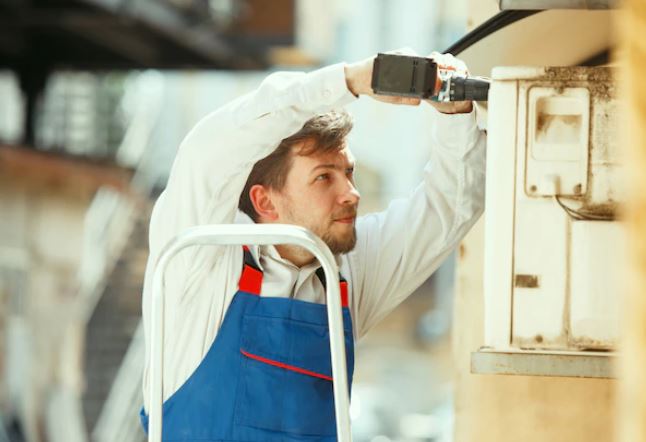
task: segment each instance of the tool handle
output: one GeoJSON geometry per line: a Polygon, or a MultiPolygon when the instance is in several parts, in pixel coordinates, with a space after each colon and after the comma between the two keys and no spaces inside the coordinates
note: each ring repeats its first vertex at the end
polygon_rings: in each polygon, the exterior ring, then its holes
{"type": "Polygon", "coordinates": [[[489,80],[481,78],[457,77],[452,77],[450,80],[449,96],[450,101],[487,101],[490,84],[489,80]]]}

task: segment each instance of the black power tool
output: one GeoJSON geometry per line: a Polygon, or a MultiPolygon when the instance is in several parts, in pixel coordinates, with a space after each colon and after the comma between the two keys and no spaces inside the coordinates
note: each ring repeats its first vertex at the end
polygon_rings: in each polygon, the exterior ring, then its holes
{"type": "Polygon", "coordinates": [[[371,87],[376,94],[427,99],[441,102],[460,101],[487,101],[490,81],[480,77],[469,77],[454,70],[441,67],[433,59],[413,56],[379,53],[374,61],[371,87]]]}

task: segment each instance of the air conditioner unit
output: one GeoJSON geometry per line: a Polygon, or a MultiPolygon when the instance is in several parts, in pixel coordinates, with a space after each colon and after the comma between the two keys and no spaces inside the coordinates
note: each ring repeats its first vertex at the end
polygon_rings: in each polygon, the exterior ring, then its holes
{"type": "Polygon", "coordinates": [[[546,67],[542,68],[502,67],[493,70],[489,97],[484,277],[485,315],[485,347],[472,355],[472,371],[480,373],[606,377],[612,376],[612,352],[618,340],[620,298],[623,267],[623,224],[615,218],[623,197],[618,122],[619,107],[613,69],[606,67],[546,67]]]}

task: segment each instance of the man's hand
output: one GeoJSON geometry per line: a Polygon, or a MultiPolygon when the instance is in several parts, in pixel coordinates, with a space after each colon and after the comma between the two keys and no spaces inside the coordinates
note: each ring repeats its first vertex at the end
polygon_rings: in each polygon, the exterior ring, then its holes
{"type": "MultiPolygon", "coordinates": [[[[365,95],[369,96],[376,100],[388,103],[410,105],[419,105],[421,100],[416,98],[387,96],[374,94],[371,85],[373,66],[375,56],[370,58],[345,66],[346,83],[349,90],[356,96],[365,95]]],[[[472,102],[468,101],[464,102],[457,102],[443,103],[425,100],[442,113],[469,113],[472,109],[472,102]]],[[[429,57],[434,59],[439,66],[445,68],[450,68],[460,71],[467,72],[466,65],[460,60],[449,54],[441,54],[434,51],[429,57]]],[[[409,49],[403,49],[392,52],[396,54],[411,55],[418,55],[409,49]]]]}
{"type": "MultiPolygon", "coordinates": [[[[465,75],[469,73],[466,64],[461,60],[450,54],[443,54],[436,52],[432,52],[429,57],[433,59],[438,65],[439,68],[455,70],[465,75]]],[[[438,102],[430,100],[425,100],[440,112],[448,114],[465,113],[470,113],[473,108],[473,103],[470,101],[438,102]]]]}

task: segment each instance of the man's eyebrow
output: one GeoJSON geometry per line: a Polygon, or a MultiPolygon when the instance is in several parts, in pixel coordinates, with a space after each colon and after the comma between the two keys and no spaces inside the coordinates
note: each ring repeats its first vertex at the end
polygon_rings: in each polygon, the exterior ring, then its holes
{"type": "Polygon", "coordinates": [[[354,169],[356,163],[352,162],[350,163],[349,163],[348,167],[343,167],[336,164],[321,164],[314,167],[311,172],[313,172],[317,170],[318,169],[328,169],[341,170],[341,169],[345,170],[350,169],[354,169]]]}

